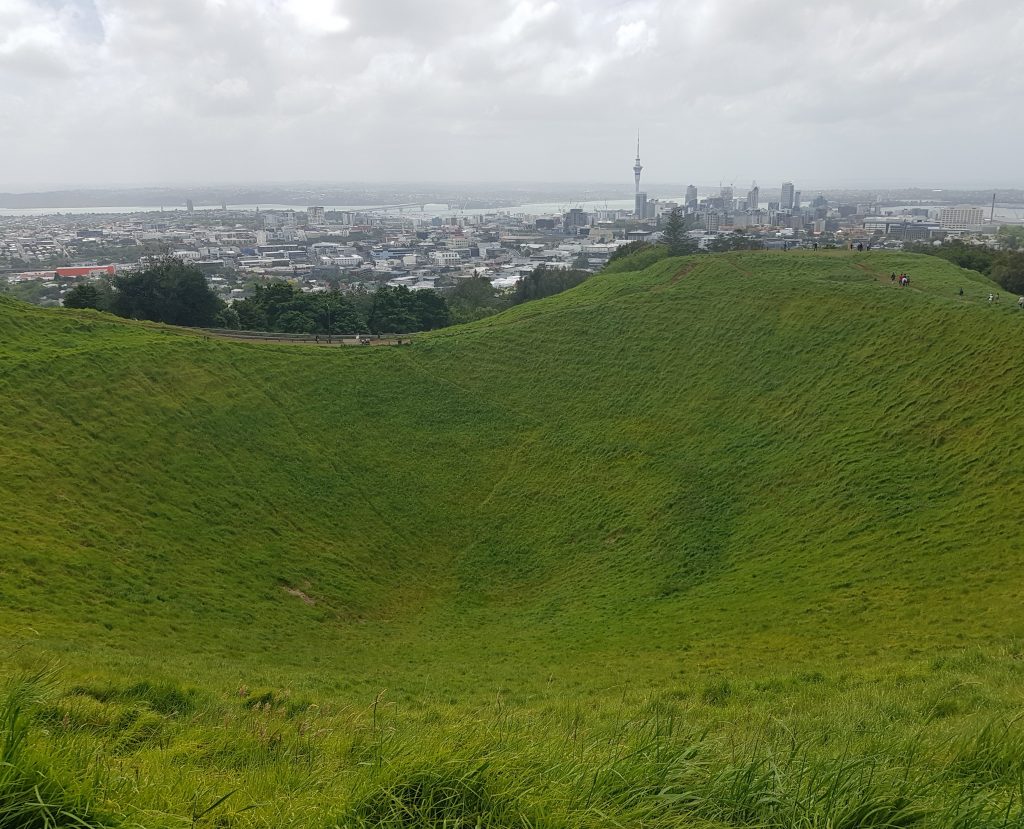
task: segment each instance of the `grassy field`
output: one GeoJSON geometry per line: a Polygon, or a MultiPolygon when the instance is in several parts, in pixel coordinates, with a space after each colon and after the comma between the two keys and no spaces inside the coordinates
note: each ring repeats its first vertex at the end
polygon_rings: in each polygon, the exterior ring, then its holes
{"type": "Polygon", "coordinates": [[[0,665],[7,686],[0,714],[0,827],[82,826],[810,827],[1016,827],[1024,825],[1024,540],[1017,512],[1024,493],[1024,393],[1018,359],[1024,312],[982,277],[929,256],[821,251],[729,254],[665,260],[642,271],[599,275],[575,290],[474,323],[419,336],[411,348],[337,349],[218,341],[87,312],[49,311],[0,300],[0,665]],[[909,289],[891,284],[891,271],[910,273],[909,289]]]}

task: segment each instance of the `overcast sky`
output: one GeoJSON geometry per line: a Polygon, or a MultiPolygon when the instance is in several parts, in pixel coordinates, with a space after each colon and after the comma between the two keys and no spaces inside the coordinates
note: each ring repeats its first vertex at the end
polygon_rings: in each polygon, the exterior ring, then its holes
{"type": "Polygon", "coordinates": [[[164,184],[289,181],[631,181],[636,127],[640,127],[645,182],[758,183],[774,188],[784,178],[804,185],[1023,186],[1024,4],[1021,0],[788,0],[339,0],[0,0],[0,192],[75,184],[164,184]]]}

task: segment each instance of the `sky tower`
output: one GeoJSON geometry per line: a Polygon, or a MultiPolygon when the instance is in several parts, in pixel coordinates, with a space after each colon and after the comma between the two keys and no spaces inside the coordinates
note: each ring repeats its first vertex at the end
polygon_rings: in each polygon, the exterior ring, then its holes
{"type": "Polygon", "coordinates": [[[637,142],[637,151],[635,163],[633,168],[635,180],[635,205],[634,214],[635,218],[642,220],[646,218],[647,208],[647,194],[640,190],[640,180],[642,169],[639,152],[639,131],[638,129],[637,142]]]}
{"type": "Polygon", "coordinates": [[[637,146],[635,163],[633,168],[635,180],[635,191],[639,194],[641,172],[643,168],[640,159],[639,147],[640,143],[639,136],[639,131],[638,129],[637,142],[637,146]]]}

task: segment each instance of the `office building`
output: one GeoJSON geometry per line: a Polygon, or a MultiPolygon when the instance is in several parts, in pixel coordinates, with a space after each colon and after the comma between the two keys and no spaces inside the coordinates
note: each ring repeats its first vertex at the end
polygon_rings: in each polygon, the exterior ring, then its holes
{"type": "Polygon", "coordinates": [[[972,207],[944,207],[939,210],[939,225],[942,230],[965,230],[983,224],[985,220],[985,212],[982,208],[972,207]]]}
{"type": "Polygon", "coordinates": [[[794,206],[794,186],[792,182],[783,182],[781,189],[781,194],[780,205],[782,209],[792,209],[794,206]]]}
{"type": "Polygon", "coordinates": [[[579,228],[587,227],[589,224],[589,215],[583,210],[579,208],[571,208],[563,217],[563,228],[564,232],[572,234],[577,232],[579,228]]]}
{"type": "Polygon", "coordinates": [[[647,208],[647,192],[637,192],[635,196],[634,216],[638,219],[642,219],[646,218],[647,208]]]}

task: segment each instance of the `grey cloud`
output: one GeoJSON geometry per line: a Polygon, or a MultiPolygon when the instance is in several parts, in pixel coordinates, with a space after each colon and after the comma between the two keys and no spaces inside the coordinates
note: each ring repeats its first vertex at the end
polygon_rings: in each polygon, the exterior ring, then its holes
{"type": "Polygon", "coordinates": [[[629,180],[633,130],[643,126],[645,163],[651,181],[717,181],[721,176],[839,180],[852,156],[876,179],[918,177],[933,182],[1001,177],[1006,186],[1023,183],[1024,171],[1006,136],[1020,134],[1024,117],[1014,104],[1023,89],[1015,65],[1024,27],[1017,0],[901,0],[830,0],[773,5],[759,0],[644,0],[444,0],[263,0],[0,0],[0,72],[23,81],[0,84],[0,101],[15,118],[39,121],[58,100],[63,116],[46,143],[9,141],[0,163],[0,184],[27,169],[46,169],[60,180],[73,181],[85,157],[91,160],[90,180],[355,178],[629,180]],[[74,129],[75,121],[98,116],[133,127],[127,134],[96,136],[74,129]],[[962,148],[981,131],[997,135],[995,152],[965,156],[962,148]],[[68,50],[81,37],[88,48],[68,50]]]}
{"type": "Polygon", "coordinates": [[[37,43],[19,43],[6,47],[0,46],[0,71],[9,71],[13,73],[45,78],[60,78],[72,76],[73,67],[57,51],[37,43]]]}

